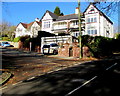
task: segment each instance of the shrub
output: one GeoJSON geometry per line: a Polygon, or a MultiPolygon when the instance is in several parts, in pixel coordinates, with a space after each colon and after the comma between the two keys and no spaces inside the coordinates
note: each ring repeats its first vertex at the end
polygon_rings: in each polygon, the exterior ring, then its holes
{"type": "Polygon", "coordinates": [[[25,48],[29,48],[30,44],[29,46],[30,42],[30,38],[29,38],[25,39],[25,40],[23,44],[24,49],[25,48]]]}
{"type": "Polygon", "coordinates": [[[3,40],[9,41],[10,39],[7,37],[2,37],[2,41],[3,40]]]}
{"type": "Polygon", "coordinates": [[[116,35],[116,39],[119,39],[120,41],[120,33],[117,33],[116,35]]]}
{"type": "Polygon", "coordinates": [[[91,52],[92,56],[99,58],[104,56],[108,56],[112,54],[113,50],[113,46],[112,48],[113,44],[113,39],[105,37],[99,36],[94,37],[86,35],[87,36],[82,36],[82,46],[84,46],[84,45],[88,47],[91,52]]]}
{"type": "Polygon", "coordinates": [[[20,39],[20,37],[16,37],[18,38],[14,38],[13,42],[18,42],[20,39]]]}
{"type": "Polygon", "coordinates": [[[20,41],[23,42],[28,38],[30,38],[30,36],[28,35],[24,36],[22,36],[20,37],[20,41]]]}

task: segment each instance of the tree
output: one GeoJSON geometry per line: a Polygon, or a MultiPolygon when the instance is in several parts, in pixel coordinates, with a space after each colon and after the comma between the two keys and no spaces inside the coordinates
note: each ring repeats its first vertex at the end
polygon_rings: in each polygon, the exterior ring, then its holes
{"type": "Polygon", "coordinates": [[[0,29],[1,29],[0,31],[1,35],[0,33],[1,37],[3,36],[7,36],[9,39],[13,39],[14,33],[16,27],[12,25],[8,22],[5,21],[1,23],[0,25],[0,29]]]}
{"type": "Polygon", "coordinates": [[[55,14],[59,16],[63,16],[65,14],[61,13],[61,12],[59,7],[57,6],[54,11],[54,15],[55,14]]]}
{"type": "Polygon", "coordinates": [[[120,33],[116,33],[115,36],[115,38],[120,40],[120,33]]]}
{"type": "Polygon", "coordinates": [[[119,11],[117,9],[119,4],[120,4],[118,1],[120,0],[114,0],[110,2],[108,1],[110,0],[94,0],[93,4],[97,6],[98,8],[99,6],[99,9],[108,15],[112,15],[114,12],[119,11]]]}

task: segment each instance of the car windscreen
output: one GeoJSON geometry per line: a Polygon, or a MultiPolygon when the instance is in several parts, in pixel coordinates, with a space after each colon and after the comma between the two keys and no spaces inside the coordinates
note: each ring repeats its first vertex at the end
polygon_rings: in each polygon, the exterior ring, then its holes
{"type": "Polygon", "coordinates": [[[3,44],[10,44],[7,42],[3,42],[3,44]]]}
{"type": "Polygon", "coordinates": [[[44,45],[43,48],[50,48],[50,45],[44,45]]]}
{"type": "Polygon", "coordinates": [[[55,44],[50,44],[51,47],[57,47],[59,45],[55,44]]]}

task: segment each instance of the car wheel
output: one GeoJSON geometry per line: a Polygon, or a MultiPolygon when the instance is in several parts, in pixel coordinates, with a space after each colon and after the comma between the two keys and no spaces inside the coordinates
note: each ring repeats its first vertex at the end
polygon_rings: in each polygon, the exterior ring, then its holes
{"type": "Polygon", "coordinates": [[[55,50],[53,52],[54,55],[58,54],[58,52],[59,51],[55,50]]]}

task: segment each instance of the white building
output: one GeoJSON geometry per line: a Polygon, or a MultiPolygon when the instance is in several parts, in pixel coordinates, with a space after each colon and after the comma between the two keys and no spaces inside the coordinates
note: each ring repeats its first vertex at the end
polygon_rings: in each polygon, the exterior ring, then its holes
{"type": "Polygon", "coordinates": [[[41,29],[41,23],[37,17],[34,22],[28,23],[30,24],[22,23],[20,22],[17,26],[15,32],[15,37],[18,37],[28,35],[31,37],[36,37],[38,35],[38,31],[42,30],[41,29]]]}
{"type": "MultiPolygon", "coordinates": [[[[40,21],[38,18],[33,22],[29,23],[30,24],[20,23],[18,24],[15,32],[16,36],[14,37],[29,35],[32,37],[36,37],[38,35],[38,31],[44,31],[52,33],[58,35],[63,33],[65,34],[69,34],[73,36],[77,37],[79,36],[78,19],[78,8],[76,8],[74,14],[71,14],[62,16],[58,16],[55,14],[47,10],[42,17],[40,21]]],[[[81,15],[82,15],[82,35],[86,35],[99,36],[109,37],[112,38],[113,36],[113,22],[102,12],[95,6],[91,3],[90,4],[86,9],[81,15]]]]}
{"type": "MultiPolygon", "coordinates": [[[[112,38],[113,36],[113,22],[102,12],[95,6],[91,3],[90,4],[86,9],[81,15],[83,16],[82,19],[82,28],[85,30],[82,30],[82,35],[86,35],[99,36],[109,37],[112,38]]],[[[73,36],[77,37],[79,36],[78,23],[78,7],[77,9],[76,7],[75,12],[76,13],[62,16],[58,16],[51,12],[47,10],[45,14],[43,16],[41,20],[42,22],[41,30],[44,31],[45,31],[56,34],[57,35],[61,33],[69,34],[73,36]]]]}
{"type": "Polygon", "coordinates": [[[92,4],[90,4],[87,9],[86,9],[84,13],[85,19],[85,33],[83,34],[86,34],[96,36],[101,36],[108,37],[112,38],[113,36],[113,22],[102,12],[96,7],[92,4]]]}

